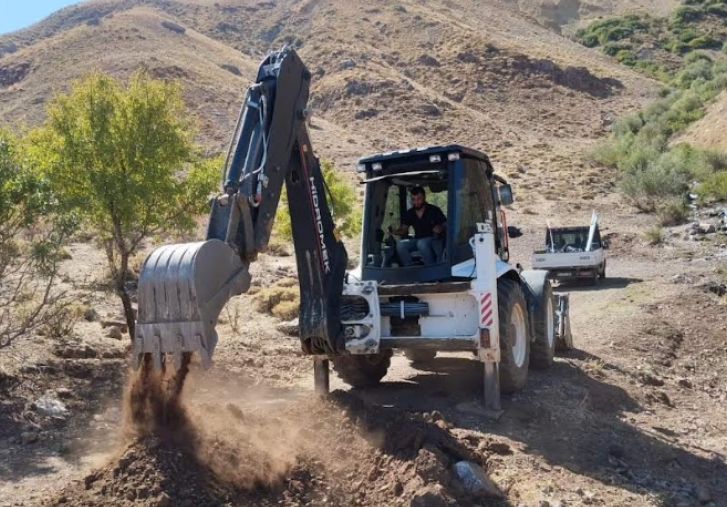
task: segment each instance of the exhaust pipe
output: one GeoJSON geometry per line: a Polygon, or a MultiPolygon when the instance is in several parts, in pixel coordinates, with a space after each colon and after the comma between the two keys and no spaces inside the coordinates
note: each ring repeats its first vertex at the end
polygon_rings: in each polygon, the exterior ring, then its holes
{"type": "Polygon", "coordinates": [[[150,355],[154,368],[160,368],[167,363],[167,355],[172,356],[174,371],[181,369],[184,353],[199,353],[204,369],[209,368],[218,338],[215,328],[220,312],[230,298],[249,290],[251,279],[248,264],[243,262],[232,247],[222,241],[214,239],[202,242],[162,246],[153,251],[144,262],[139,278],[138,293],[138,319],[133,347],[133,366],[137,370],[146,355],[150,355]]]}

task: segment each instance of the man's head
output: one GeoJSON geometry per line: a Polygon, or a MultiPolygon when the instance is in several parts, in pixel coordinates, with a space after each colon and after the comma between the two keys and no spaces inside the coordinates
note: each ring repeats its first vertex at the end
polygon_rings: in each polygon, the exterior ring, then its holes
{"type": "Polygon", "coordinates": [[[415,209],[419,210],[423,208],[426,202],[426,194],[424,189],[420,186],[414,186],[410,191],[412,199],[412,204],[415,209]]]}

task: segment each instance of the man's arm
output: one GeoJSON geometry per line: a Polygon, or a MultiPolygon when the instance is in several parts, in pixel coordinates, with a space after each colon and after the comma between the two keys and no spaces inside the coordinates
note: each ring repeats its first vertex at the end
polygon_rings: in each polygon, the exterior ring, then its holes
{"type": "Polygon", "coordinates": [[[400,236],[407,234],[411,224],[409,217],[409,211],[407,211],[402,218],[402,224],[397,228],[395,228],[390,225],[388,229],[390,233],[400,236]]]}
{"type": "Polygon", "coordinates": [[[442,234],[446,228],[446,217],[442,211],[438,206],[433,206],[435,210],[434,215],[435,226],[433,228],[433,232],[438,235],[442,234]]]}

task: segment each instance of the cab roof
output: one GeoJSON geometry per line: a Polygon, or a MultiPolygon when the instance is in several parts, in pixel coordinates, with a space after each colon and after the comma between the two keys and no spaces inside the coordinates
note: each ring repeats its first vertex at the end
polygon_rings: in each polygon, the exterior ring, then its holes
{"type": "Polygon", "coordinates": [[[457,144],[451,144],[449,145],[433,146],[399,150],[377,154],[361,158],[358,162],[360,164],[368,164],[372,163],[398,161],[409,158],[427,156],[438,154],[460,153],[462,155],[472,158],[478,159],[490,165],[489,157],[485,153],[457,144]]]}

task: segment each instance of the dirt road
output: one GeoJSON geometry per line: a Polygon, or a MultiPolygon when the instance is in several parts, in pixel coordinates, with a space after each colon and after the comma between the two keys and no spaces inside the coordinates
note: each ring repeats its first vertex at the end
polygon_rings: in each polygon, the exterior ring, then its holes
{"type": "MultiPolygon", "coordinates": [[[[334,378],[332,402],[313,402],[310,361],[299,355],[297,342],[276,332],[272,318],[255,314],[245,297],[225,317],[214,370],[193,372],[185,394],[189,412],[201,436],[195,436],[194,460],[159,443],[137,442],[131,446],[121,435],[120,396],[125,368],[120,360],[37,358],[47,373],[7,386],[1,421],[0,505],[176,505],[181,496],[194,499],[178,505],[498,505],[727,506],[727,424],[724,413],[727,390],[727,317],[722,300],[700,288],[715,272],[708,246],[674,238],[663,247],[648,247],[636,232],[641,223],[612,232],[607,281],[598,287],[560,286],[572,294],[572,324],[577,350],[559,358],[549,371],[532,371],[527,389],[504,400],[505,415],[498,421],[485,420],[476,408],[482,387],[480,365],[465,354],[447,354],[415,369],[399,354],[380,388],[354,392],[334,378]],[[499,500],[466,497],[451,478],[451,471],[430,466],[433,455],[448,466],[464,458],[481,463],[505,495],[499,500]],[[78,390],[66,394],[72,413],[60,420],[35,419],[37,443],[27,442],[27,412],[16,408],[41,394],[64,388],[78,390]],[[87,364],[88,372],[80,374],[68,364],[87,364]]],[[[289,260],[271,259],[260,266],[261,282],[292,271],[289,260]]],[[[534,228],[523,243],[516,246],[515,259],[524,261],[538,238],[534,228]]],[[[98,338],[90,335],[84,339],[101,350],[98,338]]]]}

